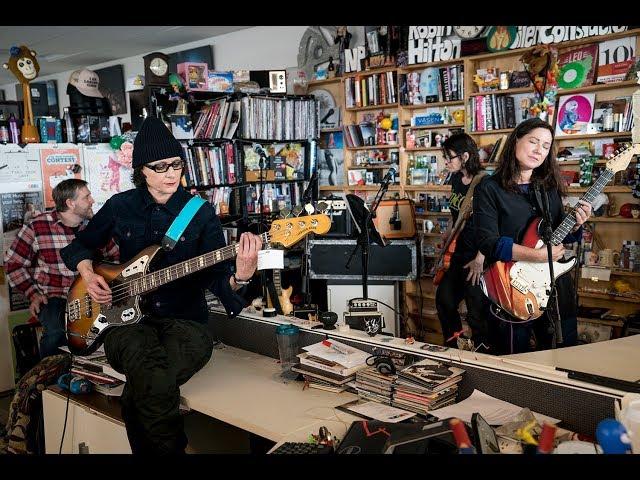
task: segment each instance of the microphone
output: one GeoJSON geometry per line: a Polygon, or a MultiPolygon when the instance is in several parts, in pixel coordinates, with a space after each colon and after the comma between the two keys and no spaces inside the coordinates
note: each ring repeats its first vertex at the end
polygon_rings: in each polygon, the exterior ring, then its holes
{"type": "Polygon", "coordinates": [[[255,153],[256,153],[262,157],[266,157],[268,156],[266,151],[263,146],[257,143],[253,143],[252,146],[253,149],[255,153]]]}
{"type": "Polygon", "coordinates": [[[398,172],[398,168],[399,169],[397,164],[392,164],[384,177],[382,181],[382,183],[388,183],[394,180],[395,176],[398,172]]]}

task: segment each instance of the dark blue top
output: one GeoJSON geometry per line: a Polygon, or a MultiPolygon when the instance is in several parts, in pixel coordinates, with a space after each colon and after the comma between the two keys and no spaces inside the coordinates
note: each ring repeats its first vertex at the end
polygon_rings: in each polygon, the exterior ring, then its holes
{"type": "MultiPolygon", "coordinates": [[[[127,262],[148,246],[160,244],[165,233],[182,208],[192,196],[181,187],[162,205],[155,202],[145,186],[126,191],[112,196],[70,244],[61,250],[61,257],[69,269],[75,271],[79,262],[86,259],[97,260],[97,250],[105,245],[111,237],[119,246],[121,263],[127,262]]],[[[143,308],[146,313],[158,316],[187,319],[206,323],[208,314],[203,291],[208,288],[220,299],[229,315],[236,316],[246,304],[245,300],[232,289],[229,283],[233,263],[228,260],[165,285],[146,295],[143,308]]],[[[173,249],[168,252],[160,251],[153,262],[153,270],[163,268],[226,246],[220,221],[210,203],[205,203],[196,214],[173,249]]]]}

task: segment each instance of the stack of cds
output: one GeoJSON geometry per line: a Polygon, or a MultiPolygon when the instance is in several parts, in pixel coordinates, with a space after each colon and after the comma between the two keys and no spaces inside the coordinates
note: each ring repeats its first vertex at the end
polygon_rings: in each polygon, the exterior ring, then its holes
{"type": "Polygon", "coordinates": [[[376,368],[372,366],[356,372],[356,390],[361,398],[375,401],[384,404],[391,405],[393,385],[398,376],[378,373],[376,368]]]}

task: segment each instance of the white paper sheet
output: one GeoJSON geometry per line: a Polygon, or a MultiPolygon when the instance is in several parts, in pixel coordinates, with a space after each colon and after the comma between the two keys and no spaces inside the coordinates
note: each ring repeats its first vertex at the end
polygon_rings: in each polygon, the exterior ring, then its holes
{"type": "Polygon", "coordinates": [[[257,268],[258,270],[273,269],[284,269],[284,251],[276,249],[267,249],[265,250],[260,250],[258,253],[258,261],[257,268]]]}
{"type": "MultiPolygon", "coordinates": [[[[490,396],[476,389],[467,399],[452,405],[435,410],[429,410],[430,414],[440,419],[451,417],[455,417],[467,422],[471,422],[472,414],[478,412],[490,425],[497,426],[502,425],[510,421],[521,411],[522,407],[506,402],[490,396]]],[[[558,424],[560,420],[538,413],[531,411],[540,424],[544,421],[553,424],[558,424]]]]}
{"type": "Polygon", "coordinates": [[[396,423],[412,417],[416,415],[416,413],[408,411],[391,406],[372,401],[370,401],[359,405],[347,406],[345,407],[349,410],[377,420],[393,423],[396,423]]]}

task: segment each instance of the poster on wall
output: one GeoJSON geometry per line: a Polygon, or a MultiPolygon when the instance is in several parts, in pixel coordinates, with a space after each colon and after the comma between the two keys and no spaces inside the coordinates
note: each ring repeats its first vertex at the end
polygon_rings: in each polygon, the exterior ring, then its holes
{"type": "Polygon", "coordinates": [[[578,94],[560,97],[556,129],[556,136],[567,136],[587,133],[587,128],[592,119],[594,107],[595,94],[578,94]]]}
{"type": "Polygon", "coordinates": [[[127,106],[125,93],[124,76],[124,71],[122,64],[95,70],[99,78],[99,90],[109,102],[112,110],[112,115],[122,115],[127,113],[127,106]]]}
{"type": "Polygon", "coordinates": [[[13,144],[0,145],[0,193],[35,191],[40,192],[42,189],[42,177],[39,159],[37,155],[34,155],[34,151],[30,151],[13,144]]]}
{"type": "Polygon", "coordinates": [[[83,157],[85,166],[85,179],[88,183],[88,187],[95,201],[93,208],[94,213],[97,212],[112,195],[134,188],[131,178],[132,170],[129,159],[128,161],[111,148],[109,144],[98,144],[96,145],[83,145],[83,157]]]}
{"type": "Polygon", "coordinates": [[[80,149],[76,147],[74,148],[42,148],[40,151],[45,206],[46,210],[55,206],[52,196],[52,191],[61,181],[72,178],[76,178],[81,179],[83,176],[81,172],[82,168],[82,161],[80,155],[80,149]]]}

